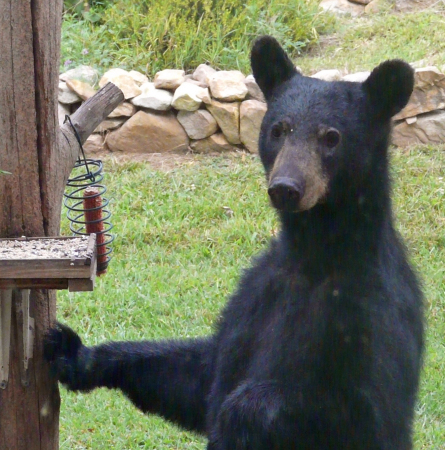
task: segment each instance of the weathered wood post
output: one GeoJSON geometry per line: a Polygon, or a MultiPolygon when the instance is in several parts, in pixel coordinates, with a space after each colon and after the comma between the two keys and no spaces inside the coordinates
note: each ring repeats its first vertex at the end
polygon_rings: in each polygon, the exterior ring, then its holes
{"type": "MultiPolygon", "coordinates": [[[[55,236],[59,234],[61,204],[65,184],[77,157],[79,149],[72,130],[66,125],[59,130],[57,118],[57,98],[62,10],[63,0],[0,0],[0,169],[8,171],[12,175],[0,175],[0,237],[39,236],[55,236]]],[[[56,383],[49,377],[49,369],[42,357],[42,338],[50,324],[55,320],[55,292],[50,290],[33,289],[29,291],[15,289],[0,291],[0,351],[9,356],[8,382],[0,388],[0,450],[54,450],[58,448],[59,395],[56,383]]],[[[77,111],[72,120],[84,142],[94,129],[123,99],[121,91],[110,83],[77,111]]]]}

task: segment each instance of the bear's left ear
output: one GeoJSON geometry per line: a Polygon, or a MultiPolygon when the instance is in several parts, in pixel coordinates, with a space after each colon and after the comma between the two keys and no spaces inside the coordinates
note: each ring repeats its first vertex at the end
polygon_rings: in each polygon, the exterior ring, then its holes
{"type": "Polygon", "coordinates": [[[284,50],[273,36],[262,36],[254,42],[251,53],[251,65],[254,78],[267,100],[269,100],[275,88],[292,77],[293,75],[298,73],[294,65],[284,50]]]}
{"type": "Polygon", "coordinates": [[[380,117],[384,120],[387,120],[402,110],[408,102],[413,90],[414,84],[414,71],[410,65],[400,60],[390,60],[381,64],[373,70],[368,79],[363,83],[363,87],[371,102],[373,110],[376,112],[376,116],[380,117]]]}

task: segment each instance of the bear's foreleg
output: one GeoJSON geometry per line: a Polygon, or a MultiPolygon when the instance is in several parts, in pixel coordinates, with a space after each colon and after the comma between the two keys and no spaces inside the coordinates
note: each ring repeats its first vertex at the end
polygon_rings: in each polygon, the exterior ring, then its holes
{"type": "Polygon", "coordinates": [[[51,330],[45,342],[45,357],[49,361],[58,380],[70,390],[79,391],[88,391],[98,387],[121,389],[128,398],[142,411],[159,414],[185,428],[200,432],[205,431],[206,399],[213,376],[211,358],[214,344],[212,338],[192,339],[194,340],[152,342],[148,341],[134,342],[111,342],[92,347],[85,347],[76,332],[65,326],[60,324],[51,330]]]}
{"type": "Polygon", "coordinates": [[[272,450],[276,448],[288,448],[286,439],[290,436],[288,428],[292,425],[286,418],[285,399],[277,384],[273,382],[263,382],[247,381],[234,390],[224,401],[217,416],[214,428],[210,431],[209,442],[207,450],[272,450]]]}

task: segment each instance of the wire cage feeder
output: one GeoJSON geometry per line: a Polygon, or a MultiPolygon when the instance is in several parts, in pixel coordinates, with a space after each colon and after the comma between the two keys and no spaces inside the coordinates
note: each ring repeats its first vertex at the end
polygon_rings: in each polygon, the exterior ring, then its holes
{"type": "MultiPolygon", "coordinates": [[[[72,171],[72,176],[68,179],[66,192],[64,194],[64,204],[67,209],[67,215],[71,232],[75,235],[88,235],[92,233],[96,233],[97,256],[97,276],[105,273],[111,259],[112,247],[114,236],[111,232],[113,226],[110,220],[112,214],[107,208],[109,204],[109,200],[103,196],[107,190],[104,184],[101,184],[103,180],[103,164],[101,160],[86,158],[79,137],[78,139],[82,157],[79,157],[72,171]]],[[[65,120],[68,120],[73,128],[77,138],[78,136],[77,131],[68,116],[65,120]]]]}

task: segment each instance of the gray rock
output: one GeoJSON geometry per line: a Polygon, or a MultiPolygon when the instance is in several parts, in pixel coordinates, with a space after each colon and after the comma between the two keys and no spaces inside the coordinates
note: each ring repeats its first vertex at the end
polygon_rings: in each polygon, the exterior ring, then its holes
{"type": "Polygon", "coordinates": [[[111,112],[108,118],[125,117],[129,117],[133,116],[136,112],[137,111],[136,107],[132,104],[128,102],[123,102],[111,112]]]}
{"type": "Polygon", "coordinates": [[[209,90],[208,88],[202,88],[202,90],[201,91],[197,91],[197,95],[202,101],[205,105],[211,104],[212,101],[209,90]]]}
{"type": "Polygon", "coordinates": [[[365,9],[365,5],[354,4],[347,0],[321,0],[320,6],[323,10],[331,12],[338,15],[350,15],[356,17],[364,13],[365,9]]]}
{"type": "Polygon", "coordinates": [[[103,121],[102,121],[94,131],[94,133],[104,133],[108,131],[113,130],[118,128],[124,123],[125,119],[107,119],[103,121]]]}
{"type": "Polygon", "coordinates": [[[208,86],[206,83],[196,80],[193,79],[191,75],[187,75],[185,79],[185,82],[193,84],[198,86],[202,88],[208,88],[208,86]]]}
{"type": "Polygon", "coordinates": [[[248,90],[248,95],[247,93],[246,99],[250,99],[257,100],[265,103],[265,99],[263,94],[261,90],[256,82],[254,77],[252,76],[254,75],[248,75],[244,80],[244,84],[245,84],[248,90]]]}
{"type": "Polygon", "coordinates": [[[99,75],[98,71],[93,68],[89,66],[82,65],[76,68],[71,69],[59,75],[59,80],[63,81],[72,80],[77,80],[82,81],[89,84],[89,85],[93,86],[97,84],[99,80],[99,75]]]}
{"type": "Polygon", "coordinates": [[[149,82],[149,80],[147,76],[137,71],[133,70],[131,70],[128,74],[136,83],[136,84],[140,86],[145,83],[149,82]]]}
{"type": "Polygon", "coordinates": [[[105,73],[99,82],[99,86],[102,88],[104,86],[110,81],[123,91],[125,100],[133,98],[141,94],[141,90],[135,80],[130,76],[128,72],[119,68],[111,69],[105,73]]]}
{"type": "Polygon", "coordinates": [[[171,107],[173,98],[173,94],[169,91],[163,89],[149,88],[148,84],[141,86],[146,88],[142,94],[132,99],[131,102],[134,105],[141,108],[146,108],[154,110],[163,111],[168,111],[171,107]]]}
{"type": "Polygon", "coordinates": [[[208,89],[203,88],[191,83],[185,82],[176,89],[173,97],[172,104],[173,107],[178,110],[193,111],[198,110],[202,103],[202,98],[207,94],[208,96],[208,89]]]}
{"type": "Polygon", "coordinates": [[[156,88],[153,82],[146,82],[140,86],[142,93],[146,93],[156,88]]]}
{"type": "Polygon", "coordinates": [[[216,120],[228,142],[232,144],[241,144],[239,126],[240,106],[240,102],[224,103],[212,100],[211,104],[205,106],[216,120]]]}
{"type": "Polygon", "coordinates": [[[400,147],[403,147],[415,144],[429,144],[427,143],[438,144],[445,142],[445,111],[435,111],[412,118],[405,119],[394,126],[392,137],[393,144],[400,147]]]}
{"type": "Polygon", "coordinates": [[[70,80],[67,80],[66,83],[68,88],[72,91],[76,93],[82,100],[86,100],[95,95],[96,91],[91,85],[82,81],[74,79],[70,80]]]}
{"type": "Polygon", "coordinates": [[[212,97],[222,101],[230,102],[243,100],[246,96],[248,92],[246,84],[244,83],[245,77],[240,71],[219,71],[212,75],[209,80],[209,86],[212,97]]]}
{"type": "Polygon", "coordinates": [[[67,106],[61,103],[58,103],[58,120],[59,126],[62,126],[64,124],[65,118],[66,115],[70,115],[70,108],[67,106]]]}
{"type": "Polygon", "coordinates": [[[445,108],[445,76],[437,67],[426,67],[415,71],[415,84],[414,89],[407,106],[398,114],[394,118],[394,120],[398,120],[445,108]]]}
{"type": "Polygon", "coordinates": [[[189,138],[196,140],[203,139],[213,134],[217,131],[218,127],[217,123],[213,116],[206,110],[198,110],[193,112],[187,111],[178,111],[177,118],[185,130],[189,138]]]}
{"type": "Polygon", "coordinates": [[[371,0],[365,7],[365,13],[368,14],[373,14],[378,13],[384,10],[387,6],[387,4],[386,0],[371,0]]]}
{"type": "Polygon", "coordinates": [[[164,89],[175,90],[184,82],[185,78],[185,74],[184,70],[169,69],[165,69],[155,74],[154,80],[154,84],[156,88],[160,89],[164,89]]]}
{"type": "Polygon", "coordinates": [[[112,68],[105,72],[101,79],[102,80],[104,81],[100,82],[101,87],[108,83],[110,81],[114,78],[118,76],[125,75],[129,75],[128,71],[125,70],[120,68],[112,68]]]}
{"type": "Polygon", "coordinates": [[[371,72],[365,71],[367,72],[360,72],[346,75],[343,77],[343,81],[356,82],[363,82],[369,77],[370,73],[371,72]]]}
{"type": "Polygon", "coordinates": [[[190,144],[191,149],[197,153],[207,153],[228,152],[237,150],[238,148],[234,146],[227,141],[225,137],[222,133],[213,134],[207,138],[201,140],[193,141],[190,144]]]}
{"type": "Polygon", "coordinates": [[[415,69],[417,69],[425,67],[429,65],[426,59],[422,59],[410,63],[411,67],[415,69]]]}
{"type": "Polygon", "coordinates": [[[330,69],[328,70],[324,70],[320,71],[313,75],[312,74],[312,78],[316,78],[322,80],[331,82],[332,81],[337,81],[342,79],[342,76],[340,71],[336,69],[330,69]]]}
{"type": "Polygon", "coordinates": [[[58,101],[63,104],[72,104],[81,101],[81,98],[67,86],[66,82],[60,81],[58,85],[58,101]]]}
{"type": "Polygon", "coordinates": [[[240,108],[240,139],[243,145],[252,153],[258,153],[258,141],[262,120],[267,110],[267,106],[265,103],[255,100],[247,100],[242,102],[240,108]]]}
{"type": "Polygon", "coordinates": [[[188,149],[189,140],[185,131],[172,112],[160,114],[152,112],[139,111],[127,121],[117,130],[108,134],[106,140],[106,144],[111,151],[119,151],[131,153],[162,153],[172,151],[183,151],[188,149]]]}
{"type": "Polygon", "coordinates": [[[200,64],[196,69],[193,74],[193,79],[203,83],[208,87],[209,85],[209,80],[217,71],[208,65],[204,64],[200,64]]]}
{"type": "Polygon", "coordinates": [[[86,155],[90,155],[102,152],[102,151],[106,150],[104,143],[104,136],[101,134],[93,134],[88,137],[86,141],[83,145],[86,155]]]}

